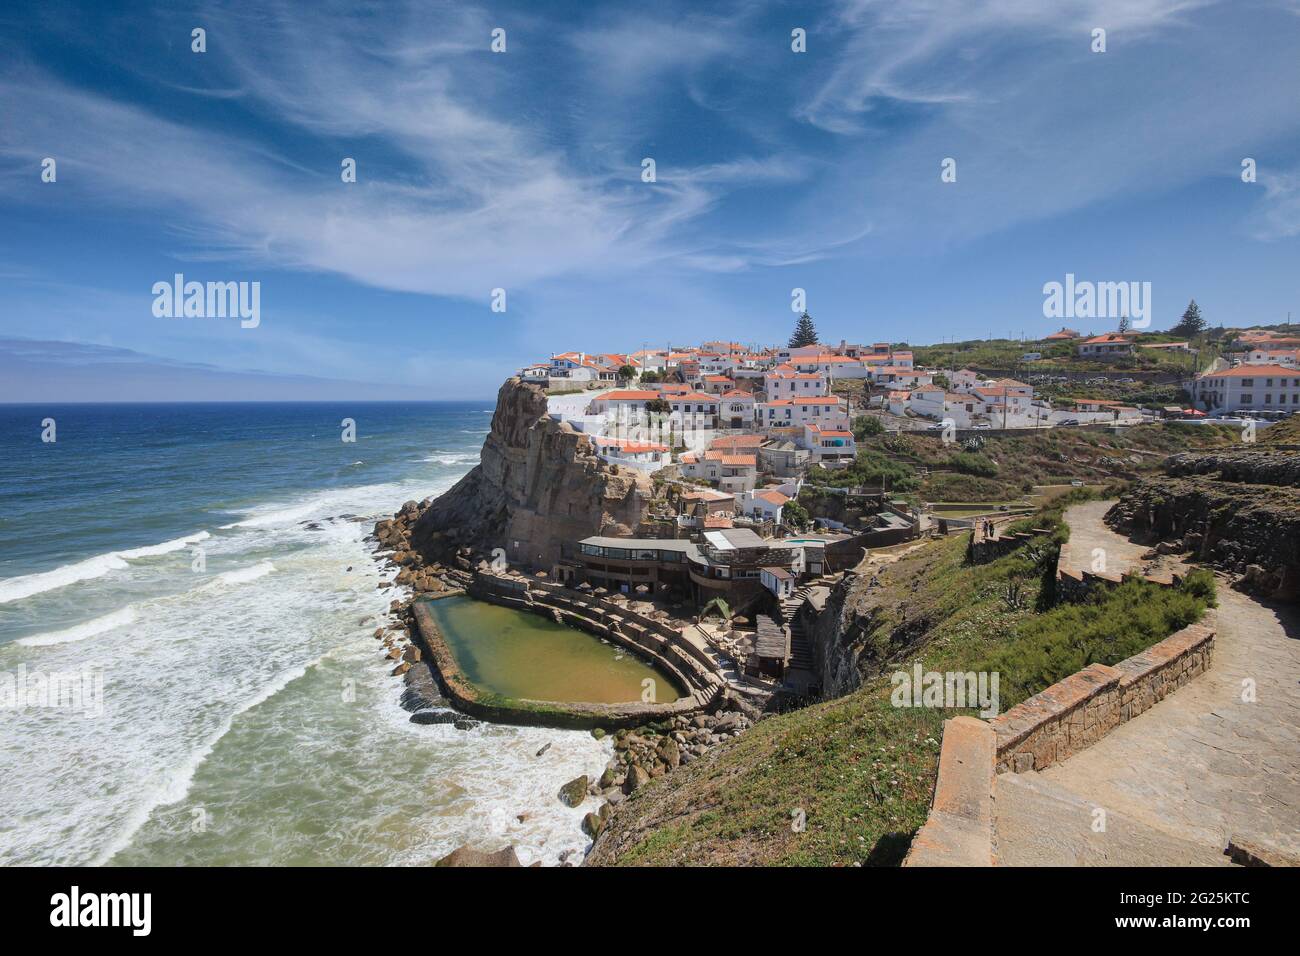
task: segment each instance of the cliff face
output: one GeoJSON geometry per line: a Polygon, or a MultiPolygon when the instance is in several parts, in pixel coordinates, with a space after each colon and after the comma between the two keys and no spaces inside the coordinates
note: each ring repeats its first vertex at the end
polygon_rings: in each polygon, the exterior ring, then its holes
{"type": "Polygon", "coordinates": [[[1175,456],[1165,463],[1165,475],[1142,480],[1109,511],[1105,520],[1113,527],[1147,543],[1167,542],[1167,547],[1241,576],[1238,584],[1249,590],[1268,596],[1294,599],[1300,592],[1300,455],[1264,450],[1208,455],[1187,454],[1175,456]]]}
{"type": "Polygon", "coordinates": [[[482,448],[479,465],[421,512],[411,528],[411,545],[427,561],[443,561],[454,549],[465,545],[484,552],[501,546],[513,565],[548,570],[560,557],[562,544],[595,534],[630,535],[645,516],[652,489],[649,480],[637,471],[610,466],[598,458],[586,436],[548,417],[545,393],[539,388],[512,377],[500,389],[490,431],[482,448]]]}

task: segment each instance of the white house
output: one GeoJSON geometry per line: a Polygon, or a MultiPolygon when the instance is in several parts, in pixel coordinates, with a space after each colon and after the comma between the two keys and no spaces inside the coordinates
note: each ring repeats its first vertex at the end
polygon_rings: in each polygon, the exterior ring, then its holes
{"type": "Polygon", "coordinates": [[[793,427],[811,423],[826,426],[848,427],[848,417],[837,398],[832,396],[820,397],[809,396],[790,399],[780,399],[757,403],[757,422],[764,427],[793,427]]]}
{"type": "Polygon", "coordinates": [[[1134,348],[1133,342],[1123,335],[1116,333],[1108,333],[1092,337],[1077,346],[1077,352],[1081,357],[1090,358],[1107,358],[1133,354],[1134,348]]]}
{"type": "Polygon", "coordinates": [[[760,580],[763,586],[779,599],[790,597],[793,593],[796,582],[794,575],[787,569],[776,566],[769,566],[760,568],[760,580]]]}
{"type": "Polygon", "coordinates": [[[607,392],[593,398],[588,407],[588,414],[602,414],[615,416],[630,423],[644,420],[644,412],[647,403],[663,398],[659,392],[645,389],[635,390],[624,389],[607,392]]]}
{"type": "Polygon", "coordinates": [[[754,422],[755,410],[755,399],[753,393],[733,390],[724,393],[719,396],[719,427],[737,429],[751,426],[754,422]]]}
{"type": "Polygon", "coordinates": [[[769,399],[790,398],[801,396],[824,396],[829,394],[827,377],[822,371],[800,372],[789,365],[780,365],[764,375],[764,390],[769,399]]]}
{"type": "Polygon", "coordinates": [[[821,372],[831,379],[861,379],[867,377],[867,369],[862,360],[854,358],[826,353],[816,355],[792,357],[788,363],[800,372],[821,372]]]}
{"type": "Polygon", "coordinates": [[[1242,364],[1225,370],[1203,373],[1192,382],[1191,389],[1194,404],[1209,412],[1271,411],[1290,413],[1300,411],[1300,370],[1293,366],[1242,364]]]}
{"type": "Polygon", "coordinates": [[[677,395],[666,396],[672,411],[674,420],[680,421],[684,427],[696,429],[712,429],[716,427],[720,404],[719,396],[696,392],[677,395]]]}
{"type": "Polygon", "coordinates": [[[646,441],[640,441],[633,439],[602,436],[589,436],[598,456],[609,463],[633,467],[643,471],[652,472],[671,464],[671,452],[667,445],[646,441]]]}
{"type": "Polygon", "coordinates": [[[856,447],[853,433],[846,428],[824,428],[818,424],[805,423],[803,443],[809,450],[816,461],[852,461],[856,455],[856,447]]]}
{"type": "Polygon", "coordinates": [[[820,355],[826,353],[826,347],[820,344],[783,348],[776,351],[776,358],[779,363],[791,363],[793,359],[820,355]]]}
{"type": "Polygon", "coordinates": [[[874,384],[884,387],[910,388],[929,385],[933,383],[933,373],[927,370],[917,369],[911,366],[884,365],[871,367],[867,372],[874,384]]]}
{"type": "Polygon", "coordinates": [[[779,491],[768,489],[747,491],[737,496],[738,505],[741,513],[759,520],[771,520],[778,523],[781,521],[782,507],[792,499],[779,491]]]}
{"type": "Polygon", "coordinates": [[[754,452],[744,453],[710,449],[702,452],[688,452],[681,457],[681,472],[686,478],[700,479],[717,483],[720,490],[738,495],[753,488],[757,482],[757,456],[754,452]]]}
{"type": "Polygon", "coordinates": [[[1275,365],[1289,367],[1297,367],[1300,351],[1293,349],[1275,349],[1264,347],[1255,347],[1248,352],[1242,360],[1245,364],[1252,364],[1275,365]]]}

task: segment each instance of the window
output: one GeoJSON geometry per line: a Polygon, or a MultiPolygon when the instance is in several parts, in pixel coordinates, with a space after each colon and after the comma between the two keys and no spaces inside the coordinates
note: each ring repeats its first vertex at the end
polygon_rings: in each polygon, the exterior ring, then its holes
{"type": "Polygon", "coordinates": [[[1266,405],[1272,403],[1272,394],[1266,394],[1265,397],[1264,402],[1266,405]]]}
{"type": "Polygon", "coordinates": [[[1248,387],[1253,387],[1253,378],[1242,378],[1241,385],[1243,388],[1248,387]]]}
{"type": "Polygon", "coordinates": [[[1251,404],[1253,401],[1253,396],[1248,393],[1242,395],[1240,400],[1242,404],[1251,404]]]}

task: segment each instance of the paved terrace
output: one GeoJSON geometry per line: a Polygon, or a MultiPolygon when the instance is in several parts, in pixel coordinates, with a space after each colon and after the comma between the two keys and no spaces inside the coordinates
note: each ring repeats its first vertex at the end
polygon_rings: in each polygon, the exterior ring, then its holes
{"type": "MultiPolygon", "coordinates": [[[[1134,719],[1118,726],[1093,746],[1044,771],[997,777],[995,837],[999,861],[1005,865],[1224,865],[1222,852],[1231,837],[1300,857],[1300,611],[1293,606],[1273,606],[1232,590],[1220,581],[1213,666],[1208,671],[1134,719]],[[1093,832],[1094,809],[1106,810],[1106,832],[1093,832]],[[1253,682],[1254,700],[1242,700],[1246,682],[1253,682]]],[[[1100,524],[1109,502],[1093,502],[1066,511],[1076,552],[1091,560],[1092,547],[1106,547],[1109,571],[1119,572],[1141,564],[1142,549],[1100,524]]]]}

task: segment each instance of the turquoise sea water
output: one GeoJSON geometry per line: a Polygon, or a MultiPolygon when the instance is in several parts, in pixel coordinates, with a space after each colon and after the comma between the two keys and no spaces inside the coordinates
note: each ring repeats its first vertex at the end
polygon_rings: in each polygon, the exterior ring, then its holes
{"type": "Polygon", "coordinates": [[[465,841],[492,848],[513,842],[527,863],[586,845],[577,827],[582,813],[552,798],[565,780],[603,767],[605,750],[587,734],[482,725],[474,730],[412,725],[398,703],[400,687],[370,636],[395,592],[376,590],[380,575],[364,536],[403,502],[443,492],[475,464],[491,413],[491,402],[0,407],[0,780],[0,863],[339,863],[427,863],[465,841]],[[82,680],[87,693],[76,709],[31,689],[53,678],[82,680]],[[54,418],[57,442],[41,442],[43,419],[54,418]],[[345,417],[356,422],[356,442],[341,442],[345,417]],[[26,688],[23,700],[4,688],[26,688]]]}

